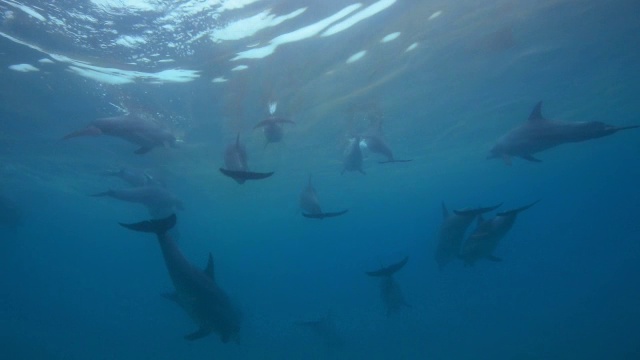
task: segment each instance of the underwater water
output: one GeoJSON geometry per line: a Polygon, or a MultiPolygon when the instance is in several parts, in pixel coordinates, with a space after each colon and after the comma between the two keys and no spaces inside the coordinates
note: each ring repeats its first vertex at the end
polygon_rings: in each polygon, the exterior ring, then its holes
{"type": "MultiPolygon", "coordinates": [[[[536,103],[543,100],[542,114],[548,119],[571,122],[598,121],[617,127],[640,125],[640,3],[622,0],[456,1],[361,0],[357,2],[272,0],[92,0],[86,1],[0,0],[0,359],[640,359],[640,291],[640,128],[533,152],[539,162],[529,161],[514,153],[487,160],[488,153],[504,134],[526,122],[536,103]],[[170,236],[193,266],[204,270],[211,252],[216,267],[212,280],[241,314],[239,335],[225,343],[217,330],[199,340],[184,339],[199,328],[185,310],[198,293],[180,294],[183,308],[160,296],[175,289],[159,245],[170,236]],[[457,247],[444,267],[436,261],[445,203],[449,211],[502,204],[481,219],[540,201],[520,214],[489,255],[467,265],[457,247]],[[131,115],[170,131],[178,140],[155,143],[146,150],[147,133],[141,128],[125,129],[119,138],[89,126],[95,119],[131,115]],[[275,174],[240,184],[219,171],[238,134],[247,154],[249,171],[275,174]],[[167,216],[176,212],[177,228],[159,236],[129,231],[118,225],[167,216]],[[310,178],[323,212],[343,214],[322,219],[305,217],[298,201],[310,178]],[[158,191],[146,206],[113,198],[113,192],[150,187],[158,191]],[[282,118],[280,138],[269,143],[265,126],[255,125],[271,117],[282,118]],[[384,140],[397,162],[373,151],[372,135],[384,140]],[[392,277],[366,275],[402,261],[409,259],[392,277]],[[344,171],[355,152],[363,152],[362,171],[344,171]],[[141,176],[127,183],[115,175],[122,167],[141,176]],[[158,192],[171,194],[163,203],[158,192]]],[[[492,235],[474,216],[464,231],[464,244],[492,235]]],[[[212,307],[228,313],[215,294],[212,307]]]]}

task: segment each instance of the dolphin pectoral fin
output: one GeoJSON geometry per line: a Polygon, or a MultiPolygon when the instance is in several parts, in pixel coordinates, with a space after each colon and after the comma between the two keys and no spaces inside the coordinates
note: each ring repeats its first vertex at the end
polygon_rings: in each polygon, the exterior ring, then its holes
{"type": "Polygon", "coordinates": [[[176,303],[178,303],[178,296],[176,292],[174,291],[175,292],[170,292],[162,293],[161,296],[166,299],[172,301],[176,303]]]}
{"type": "Polygon", "coordinates": [[[499,216],[503,216],[507,215],[516,214],[528,209],[536,204],[541,200],[539,199],[527,205],[511,210],[503,212],[500,212],[495,215],[499,216]]]}
{"type": "Polygon", "coordinates": [[[489,255],[488,257],[487,255],[487,259],[494,262],[502,262],[502,259],[493,255],[489,255]]]}
{"type": "Polygon", "coordinates": [[[189,334],[184,337],[186,340],[193,341],[204,337],[210,334],[211,330],[209,329],[201,328],[196,331],[190,334],[189,334]]]}
{"type": "Polygon", "coordinates": [[[502,156],[503,162],[506,164],[504,165],[511,166],[512,164],[511,157],[507,154],[503,154],[502,156]]]}
{"type": "Polygon", "coordinates": [[[329,212],[323,213],[324,215],[324,217],[335,217],[340,216],[348,212],[348,209],[346,209],[341,211],[335,212],[329,212]]]}
{"type": "Polygon", "coordinates": [[[147,146],[143,146],[134,151],[134,153],[140,155],[148,153],[152,148],[153,147],[147,146]]]}
{"type": "Polygon", "coordinates": [[[536,158],[529,154],[524,154],[526,155],[520,155],[520,157],[531,162],[534,162],[539,163],[543,161],[536,158]]]}
{"type": "Polygon", "coordinates": [[[176,223],[177,219],[175,214],[170,215],[170,216],[163,219],[157,219],[144,221],[136,223],[124,224],[126,223],[118,223],[122,226],[128,229],[135,231],[141,232],[154,233],[160,236],[164,234],[174,227],[176,223]]]}
{"type": "Polygon", "coordinates": [[[366,274],[373,277],[378,277],[391,276],[405,266],[407,262],[409,257],[407,255],[404,259],[398,262],[388,266],[375,271],[367,271],[366,274]]]}
{"type": "Polygon", "coordinates": [[[89,127],[76,131],[73,132],[68,134],[62,138],[64,140],[76,137],[87,136],[98,136],[102,134],[102,132],[98,127],[94,126],[89,126],[89,127]]]}

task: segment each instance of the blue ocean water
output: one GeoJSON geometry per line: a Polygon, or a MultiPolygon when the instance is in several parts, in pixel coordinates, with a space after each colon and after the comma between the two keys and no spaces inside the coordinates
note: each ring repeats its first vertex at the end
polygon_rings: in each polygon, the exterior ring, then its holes
{"type": "Polygon", "coordinates": [[[538,100],[546,118],[569,121],[600,121],[617,126],[640,125],[640,43],[640,6],[635,1],[434,1],[370,0],[357,2],[268,0],[174,1],[151,0],[29,1],[0,0],[0,353],[2,359],[579,359],[640,359],[640,251],[639,130],[624,131],[608,137],[564,145],[535,154],[543,162],[486,160],[490,148],[508,131],[525,122],[538,100]],[[214,257],[216,282],[242,311],[240,339],[224,344],[216,333],[192,342],[182,338],[198,328],[181,308],[160,296],[173,288],[155,236],[127,231],[117,224],[150,219],[149,210],[142,205],[89,195],[130,185],[105,173],[123,167],[144,171],[182,201],[175,237],[187,260],[204,269],[210,251],[214,257]],[[500,212],[537,201],[541,201],[521,214],[493,252],[502,262],[480,260],[472,267],[456,259],[440,270],[435,259],[444,201],[450,210],[502,204],[500,212]],[[143,155],[133,154],[138,145],[109,136],[60,139],[96,119],[138,112],[171,129],[180,140],[177,148],[160,146],[143,155]],[[379,164],[385,158],[364,148],[363,172],[342,172],[345,147],[382,118],[384,138],[396,157],[411,162],[379,164]],[[271,178],[239,184],[219,172],[226,146],[239,134],[247,149],[250,170],[276,172],[271,178]],[[407,257],[410,261],[393,276],[408,305],[388,316],[380,294],[379,281],[364,274],[407,257]],[[311,175],[323,211],[350,210],[342,216],[320,220],[303,218],[297,199],[311,175]],[[289,118],[282,141],[265,145],[264,133],[254,125],[269,116],[269,103],[277,103],[273,115],[289,118]],[[322,318],[341,343],[331,342],[298,323],[322,318]]]}

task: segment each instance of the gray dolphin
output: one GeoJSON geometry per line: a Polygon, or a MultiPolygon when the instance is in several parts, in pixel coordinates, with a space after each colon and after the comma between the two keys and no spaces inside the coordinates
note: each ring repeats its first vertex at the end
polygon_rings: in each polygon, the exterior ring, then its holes
{"type": "Polygon", "coordinates": [[[408,256],[402,260],[386,267],[382,267],[378,270],[365,272],[368,276],[380,278],[380,295],[387,311],[387,315],[390,315],[399,311],[403,307],[411,307],[405,300],[402,292],[399,286],[393,277],[394,274],[405,266],[408,260],[408,256]]]}
{"type": "Polygon", "coordinates": [[[363,135],[362,140],[366,148],[370,151],[385,156],[386,160],[378,162],[382,164],[387,163],[407,162],[412,161],[411,159],[400,160],[394,158],[393,153],[391,149],[387,144],[384,139],[382,131],[382,120],[377,120],[374,125],[372,130],[367,134],[363,135]]]}
{"type": "Polygon", "coordinates": [[[366,174],[362,168],[363,161],[363,157],[360,145],[361,137],[356,137],[354,138],[350,139],[346,149],[345,149],[343,161],[343,169],[341,173],[342,175],[346,171],[357,171],[363,174],[366,174]]]}
{"type": "Polygon", "coordinates": [[[255,129],[262,127],[263,129],[267,144],[281,141],[283,137],[284,133],[282,126],[284,124],[295,124],[295,122],[286,118],[270,116],[270,117],[260,122],[254,126],[254,130],[255,129]]]}
{"type": "Polygon", "coordinates": [[[108,170],[104,172],[104,176],[110,176],[117,177],[121,179],[129,184],[134,187],[153,186],[163,186],[162,182],[157,180],[147,172],[143,170],[132,168],[126,167],[122,167],[117,170],[108,170]]]}
{"type": "Polygon", "coordinates": [[[240,136],[238,133],[235,143],[231,144],[226,148],[224,156],[225,168],[220,168],[219,171],[226,176],[233,178],[238,184],[242,184],[248,180],[258,180],[267,178],[274,174],[274,172],[260,173],[249,171],[247,160],[246,148],[240,143],[240,136]]]}
{"type": "Polygon", "coordinates": [[[497,158],[502,158],[506,164],[511,165],[511,156],[517,156],[532,162],[542,162],[532,154],[566,143],[579,142],[611,135],[619,131],[636,128],[640,126],[629,126],[617,127],[597,121],[581,122],[569,122],[545,119],[541,113],[542,101],[536,104],[527,121],[519,126],[511,130],[501,137],[491,150],[488,159],[497,158]]]}
{"type": "Polygon", "coordinates": [[[130,224],[119,223],[124,227],[136,231],[156,234],[161,248],[166,266],[175,289],[175,292],[163,295],[167,298],[174,301],[183,308],[200,328],[196,331],[184,337],[188,340],[194,340],[202,338],[213,332],[217,333],[224,344],[233,338],[238,340],[241,322],[241,314],[237,307],[233,304],[227,294],[220,288],[215,279],[213,258],[210,252],[206,268],[201,270],[190,264],[181,252],[176,243],[167,233],[176,223],[176,216],[173,214],[166,218],[158,220],[151,220],[130,224]]]}
{"type": "Polygon", "coordinates": [[[104,192],[94,194],[91,196],[102,197],[106,196],[129,202],[138,203],[146,206],[153,217],[162,216],[166,216],[167,212],[171,213],[176,209],[182,210],[183,206],[182,201],[166,189],[158,186],[144,186],[121,189],[110,189],[104,192]]]}
{"type": "Polygon", "coordinates": [[[311,176],[310,174],[307,186],[304,188],[299,197],[300,208],[301,207],[303,211],[302,215],[307,218],[322,219],[330,217],[334,217],[342,215],[348,212],[348,209],[343,210],[338,212],[323,212],[320,206],[315,188],[313,186],[311,180],[311,176]]]}
{"type": "Polygon", "coordinates": [[[66,135],[62,139],[68,139],[83,136],[91,136],[108,135],[120,138],[140,146],[135,152],[137,154],[145,154],[155,147],[176,147],[177,140],[175,136],[167,129],[148,117],[141,114],[130,113],[125,115],[98,119],[93,121],[85,128],[66,135]]]}
{"type": "Polygon", "coordinates": [[[489,220],[484,220],[480,214],[477,227],[462,246],[460,253],[460,258],[464,261],[465,265],[473,265],[478,259],[486,259],[497,262],[503,260],[493,255],[493,254],[499,242],[513,226],[519,213],[530,208],[538,202],[539,200],[525,206],[515,209],[499,213],[493,218],[489,220]]]}
{"type": "Polygon", "coordinates": [[[322,340],[327,348],[332,349],[340,348],[344,346],[344,341],[338,332],[335,323],[330,313],[329,315],[316,320],[294,322],[297,326],[308,329],[322,340]]]}
{"type": "Polygon", "coordinates": [[[454,210],[453,214],[450,214],[443,201],[442,205],[443,221],[440,228],[435,256],[436,261],[441,270],[450,262],[458,258],[464,238],[464,236],[469,226],[477,216],[496,209],[502,204],[489,207],[485,207],[470,209],[454,210]]]}

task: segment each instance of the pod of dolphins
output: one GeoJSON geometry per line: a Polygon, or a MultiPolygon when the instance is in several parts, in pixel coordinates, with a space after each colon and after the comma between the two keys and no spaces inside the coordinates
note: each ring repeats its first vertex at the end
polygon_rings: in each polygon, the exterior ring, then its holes
{"type": "MultiPolygon", "coordinates": [[[[154,219],[135,223],[120,223],[124,227],[134,231],[155,234],[163,254],[165,265],[176,291],[163,295],[178,304],[191,317],[198,327],[196,331],[184,337],[188,340],[196,340],[215,332],[224,343],[238,339],[243,315],[216,281],[213,256],[209,254],[207,266],[203,269],[194,266],[184,257],[169,230],[176,225],[175,210],[182,208],[182,202],[160,182],[146,172],[124,168],[104,174],[125,180],[131,187],[92,194],[98,197],[109,197],[146,206],[154,219]]],[[[435,261],[441,270],[450,263],[459,260],[467,267],[482,259],[498,263],[502,259],[494,254],[500,242],[513,226],[518,215],[535,205],[537,201],[514,209],[498,212],[490,219],[487,214],[498,209],[503,204],[450,211],[442,204],[443,217],[435,250],[435,261]],[[476,228],[468,233],[468,229],[477,220],[476,228]]],[[[548,120],[541,114],[542,102],[538,102],[527,120],[498,139],[487,158],[501,158],[509,166],[513,156],[533,162],[541,162],[533,155],[550,148],[567,143],[579,142],[611,135],[622,130],[633,129],[639,126],[614,126],[595,121],[585,122],[568,122],[548,120]]],[[[177,139],[168,129],[145,117],[128,114],[93,121],[85,128],[66,135],[63,139],[85,136],[109,135],[120,138],[138,146],[136,154],[144,154],[156,147],[176,147],[177,139]]],[[[367,132],[350,138],[344,153],[341,173],[354,172],[365,174],[363,167],[363,148],[384,157],[380,164],[412,161],[396,159],[382,136],[380,120],[367,132]]],[[[408,264],[408,255],[399,261],[364,274],[380,281],[380,297],[388,315],[394,314],[405,308],[410,308],[394,275],[408,264]]],[[[246,150],[237,134],[234,143],[228,145],[224,153],[224,166],[218,170],[241,185],[249,180],[263,180],[271,177],[275,172],[254,172],[249,170],[246,150]]],[[[336,218],[347,213],[348,209],[330,212],[323,211],[310,177],[299,196],[301,216],[312,219],[336,218]]],[[[309,329],[331,347],[343,346],[331,315],[317,320],[295,322],[298,328],[309,329]]],[[[263,128],[266,144],[282,141],[284,134],[283,125],[296,123],[288,119],[274,116],[272,110],[271,116],[255,125],[254,129],[263,128]]],[[[8,213],[6,209],[0,209],[0,215],[8,213]]]]}

